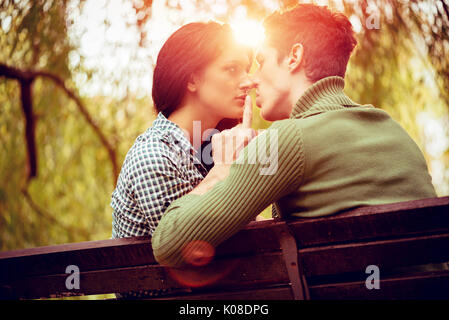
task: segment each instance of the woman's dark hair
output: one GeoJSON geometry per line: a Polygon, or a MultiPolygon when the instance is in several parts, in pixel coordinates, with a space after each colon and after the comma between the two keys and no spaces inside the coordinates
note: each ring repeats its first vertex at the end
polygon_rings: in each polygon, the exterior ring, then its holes
{"type": "Polygon", "coordinates": [[[224,49],[233,42],[233,38],[232,31],[229,25],[224,25],[214,22],[203,23],[199,22],[184,25],[170,36],[161,49],[158,55],[157,62],[154,70],[152,94],[154,104],[157,111],[168,117],[181,103],[192,75],[201,71],[221,54],[224,49]]]}

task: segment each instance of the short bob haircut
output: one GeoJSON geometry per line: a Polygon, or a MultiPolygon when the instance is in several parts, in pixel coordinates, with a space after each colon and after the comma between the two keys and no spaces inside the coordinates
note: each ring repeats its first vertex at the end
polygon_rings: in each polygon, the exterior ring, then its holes
{"type": "Polygon", "coordinates": [[[344,78],[348,62],[351,54],[357,43],[351,23],[346,16],[340,13],[333,13],[325,6],[319,6],[312,4],[300,4],[292,9],[282,13],[276,12],[265,19],[264,24],[266,31],[266,38],[269,45],[277,49],[278,55],[278,62],[282,61],[289,53],[292,46],[296,43],[302,43],[304,50],[304,63],[306,76],[311,82],[315,82],[323,78],[331,76],[339,76],[344,78]]]}
{"type": "Polygon", "coordinates": [[[191,78],[196,73],[200,73],[203,69],[217,58],[228,46],[235,45],[235,41],[230,26],[226,24],[223,25],[216,22],[211,21],[206,23],[202,22],[189,23],[183,26],[172,34],[164,44],[159,53],[153,75],[153,82],[152,95],[154,104],[157,111],[168,117],[181,103],[186,93],[187,85],[191,78]]]}

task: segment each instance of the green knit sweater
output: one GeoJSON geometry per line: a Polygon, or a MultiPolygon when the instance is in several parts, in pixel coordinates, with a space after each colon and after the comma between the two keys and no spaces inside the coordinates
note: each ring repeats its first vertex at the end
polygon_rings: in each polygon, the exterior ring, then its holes
{"type": "Polygon", "coordinates": [[[183,256],[190,254],[196,246],[185,246],[196,239],[215,247],[241,229],[269,205],[274,203],[281,216],[310,217],[330,215],[349,208],[427,198],[436,196],[424,157],[416,144],[401,126],[385,112],[370,105],[357,105],[343,93],[344,81],[341,77],[330,77],[318,81],[301,96],[292,111],[291,118],[275,122],[247,146],[232,166],[228,177],[214,186],[212,190],[203,195],[187,195],[172,202],[166,211],[153,235],[152,244],[155,257],[160,264],[180,267],[184,262],[183,256]]]}

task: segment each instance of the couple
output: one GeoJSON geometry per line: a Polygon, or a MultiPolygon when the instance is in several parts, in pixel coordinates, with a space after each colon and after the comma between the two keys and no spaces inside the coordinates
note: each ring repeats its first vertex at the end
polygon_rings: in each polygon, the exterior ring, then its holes
{"type": "Polygon", "coordinates": [[[194,23],[182,27],[167,40],[160,52],[154,74],[153,99],[159,114],[151,127],[137,139],[127,155],[112,197],[113,217],[113,237],[151,235],[155,258],[163,265],[180,266],[201,257],[194,256],[208,247],[214,248],[240,230],[270,204],[274,204],[276,214],[282,217],[313,217],[329,215],[350,208],[411,200],[436,196],[424,157],[415,142],[387,113],[370,105],[360,105],[348,98],[343,91],[347,63],[356,43],[351,25],[346,16],[312,4],[302,4],[286,12],[273,14],[265,20],[266,40],[255,56],[260,66],[252,79],[247,73],[251,63],[251,53],[234,43],[229,27],[213,23],[194,23]],[[244,95],[256,86],[262,118],[274,122],[268,129],[256,136],[252,130],[244,128],[250,124],[246,115],[243,124],[232,127],[250,106],[244,95]],[[229,129],[213,135],[212,142],[213,168],[201,163],[197,150],[210,139],[209,128],[229,129]],[[267,164],[257,160],[262,149],[276,156],[277,168],[267,173],[260,173],[267,164]],[[201,141],[193,141],[193,121],[201,121],[201,141]],[[232,152],[233,164],[223,160],[223,148],[232,152]],[[251,141],[244,149],[242,144],[234,146],[233,137],[241,137],[240,141],[251,141]]]}

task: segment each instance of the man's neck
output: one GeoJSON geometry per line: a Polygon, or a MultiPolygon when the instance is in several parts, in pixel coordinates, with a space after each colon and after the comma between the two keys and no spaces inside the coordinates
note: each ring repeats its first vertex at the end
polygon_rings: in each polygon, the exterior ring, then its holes
{"type": "Polygon", "coordinates": [[[308,77],[306,76],[304,71],[302,71],[294,76],[293,75],[292,81],[292,85],[290,90],[289,99],[289,104],[290,104],[292,108],[291,110],[293,110],[298,100],[307,90],[309,88],[314,84],[306,78],[308,77]]]}
{"type": "Polygon", "coordinates": [[[350,99],[344,92],[344,78],[337,76],[330,76],[319,80],[309,87],[301,94],[293,108],[289,118],[299,118],[308,113],[319,112],[340,109],[340,108],[348,105],[357,106],[358,104],[350,99]]]}

